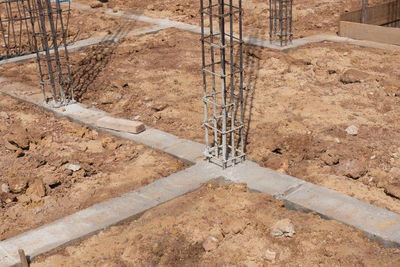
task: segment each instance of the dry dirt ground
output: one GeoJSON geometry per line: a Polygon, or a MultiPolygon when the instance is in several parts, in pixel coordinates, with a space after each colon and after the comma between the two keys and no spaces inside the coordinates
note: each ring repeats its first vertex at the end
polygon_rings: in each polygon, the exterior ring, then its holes
{"type": "MultiPolygon", "coordinates": [[[[66,35],[68,43],[93,37],[102,36],[109,34],[117,34],[119,31],[130,30],[133,26],[138,27],[146,25],[146,24],[138,22],[130,22],[129,25],[125,21],[118,18],[100,13],[77,9],[73,9],[69,19],[68,30],[66,35]]],[[[32,48],[29,48],[27,41],[26,26],[23,24],[23,29],[22,46],[24,51],[33,50],[33,40],[32,43],[32,48]]],[[[20,47],[19,40],[20,24],[16,23],[14,28],[17,46],[20,47]]],[[[3,36],[0,36],[0,57],[6,54],[5,45],[3,40],[3,36]]],[[[11,36],[11,54],[13,51],[15,43],[11,34],[6,34],[11,36]]],[[[5,19],[4,10],[0,10],[0,15],[2,19],[5,19]]],[[[7,23],[3,22],[3,26],[5,31],[9,28],[7,23]]],[[[66,23],[68,17],[64,17],[66,23]]],[[[10,26],[10,33],[12,28],[10,26]]]]}
{"type": "Polygon", "coordinates": [[[224,185],[213,182],[194,192],[170,201],[144,213],[141,218],[121,226],[112,227],[80,243],[35,259],[31,266],[138,266],[345,266],[400,266],[400,249],[386,249],[369,241],[357,230],[334,221],[326,221],[316,215],[284,210],[281,204],[266,194],[250,192],[241,184],[224,185]],[[272,234],[280,228],[286,234],[280,236],[272,234]],[[275,224],[280,221],[280,227],[275,224]]]}
{"type": "MultiPolygon", "coordinates": [[[[293,30],[294,38],[299,38],[315,34],[325,33],[330,32],[335,34],[338,30],[338,22],[340,14],[347,12],[361,9],[361,0],[344,0],[338,1],[326,0],[322,1],[308,0],[303,1],[293,1],[293,30]]],[[[142,14],[148,16],[158,18],[167,18],[192,24],[200,25],[200,17],[199,13],[200,7],[200,0],[162,0],[144,1],[109,0],[101,7],[95,10],[104,10],[111,7],[114,11],[124,11],[142,14]]],[[[268,0],[247,0],[241,2],[244,10],[243,24],[244,28],[244,35],[254,35],[265,38],[269,38],[269,4],[268,0]]],[[[99,1],[93,0],[77,0],[78,2],[96,6],[99,1]]],[[[389,2],[392,0],[369,0],[370,7],[371,6],[385,2],[389,2]]],[[[233,1],[237,6],[237,0],[233,1]]],[[[208,4],[208,0],[203,2],[208,4]]],[[[218,1],[214,0],[214,4],[218,1]]]]}
{"type": "Polygon", "coordinates": [[[185,167],[181,162],[165,154],[129,141],[119,140],[108,134],[100,133],[70,122],[66,119],[56,118],[52,115],[33,105],[21,103],[5,95],[1,95],[0,104],[0,240],[39,226],[77,211],[109,198],[117,196],[150,183],[160,178],[181,170],[185,167]]]}
{"type": "MultiPolygon", "coordinates": [[[[399,113],[399,53],[342,44],[324,43],[309,45],[288,53],[250,47],[245,47],[246,93],[247,149],[248,156],[263,166],[278,170],[314,183],[395,211],[400,213],[400,176],[399,125],[396,119],[399,113]],[[358,128],[358,135],[350,135],[344,130],[353,125],[358,128]]],[[[84,77],[75,87],[79,101],[129,119],[138,118],[147,124],[188,139],[203,142],[204,134],[201,126],[203,118],[201,96],[202,81],[200,69],[201,55],[198,35],[169,28],[156,34],[139,37],[130,37],[117,46],[103,48],[104,53],[98,53],[98,48],[91,48],[72,56],[73,70],[96,69],[90,84],[84,83],[86,78],[75,71],[77,78],[84,77]]]]}

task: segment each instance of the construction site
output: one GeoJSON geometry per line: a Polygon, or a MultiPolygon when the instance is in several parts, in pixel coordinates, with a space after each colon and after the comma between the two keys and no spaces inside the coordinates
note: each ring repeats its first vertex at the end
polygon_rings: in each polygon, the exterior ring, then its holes
{"type": "Polygon", "coordinates": [[[0,0],[0,266],[358,266],[400,266],[400,119],[400,57],[400,0],[344,0],[340,1],[242,0],[0,0]]]}

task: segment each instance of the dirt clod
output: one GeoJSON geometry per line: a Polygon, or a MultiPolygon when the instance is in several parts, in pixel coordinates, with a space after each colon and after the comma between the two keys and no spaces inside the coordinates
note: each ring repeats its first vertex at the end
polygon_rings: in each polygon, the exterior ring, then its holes
{"type": "Polygon", "coordinates": [[[44,185],[41,179],[36,179],[29,187],[26,191],[26,195],[29,196],[33,203],[34,202],[39,202],[46,194],[44,185]]]}
{"type": "Polygon", "coordinates": [[[238,219],[232,219],[234,220],[230,220],[222,225],[222,230],[225,235],[230,233],[235,234],[237,234],[241,232],[245,229],[246,225],[246,223],[244,220],[238,219]]]}
{"type": "Polygon", "coordinates": [[[355,69],[350,69],[346,71],[345,71],[340,78],[340,81],[345,84],[355,83],[359,83],[366,80],[368,78],[368,74],[359,70],[355,69]]]}
{"type": "Polygon", "coordinates": [[[20,193],[24,191],[27,187],[28,183],[28,178],[26,177],[19,176],[15,176],[15,174],[9,174],[9,178],[8,182],[10,190],[13,193],[20,193]]]}

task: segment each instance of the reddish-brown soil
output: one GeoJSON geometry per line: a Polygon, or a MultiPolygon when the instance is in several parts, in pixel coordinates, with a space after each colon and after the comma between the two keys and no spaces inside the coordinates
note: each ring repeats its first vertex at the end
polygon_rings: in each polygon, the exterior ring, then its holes
{"type": "MultiPolygon", "coordinates": [[[[69,43],[93,37],[102,36],[110,34],[117,34],[122,31],[126,31],[134,27],[140,27],[146,25],[145,23],[137,22],[128,22],[115,17],[96,12],[86,10],[72,9],[69,21],[67,35],[67,40],[69,43]]],[[[14,28],[16,41],[13,38],[13,34],[9,34],[11,39],[11,53],[13,53],[14,49],[18,49],[21,46],[23,51],[32,51],[34,42],[32,40],[32,48],[29,48],[27,41],[26,25],[24,23],[22,31],[23,33],[21,45],[19,39],[20,25],[16,23],[14,28]],[[18,46],[14,47],[15,43],[18,46]]],[[[6,47],[3,40],[3,37],[0,32],[0,58],[6,54],[6,47]]],[[[3,14],[3,10],[0,10],[0,16],[5,20],[5,14],[3,14]]],[[[3,21],[3,27],[5,27],[5,31],[8,31],[8,25],[3,21]]],[[[67,17],[65,17],[65,24],[67,20],[67,17]]],[[[11,28],[10,26],[10,33],[12,33],[11,28]]]]}
{"type": "MultiPolygon", "coordinates": [[[[340,14],[350,11],[361,9],[361,0],[325,1],[305,0],[303,1],[293,1],[293,30],[294,38],[299,38],[310,35],[329,32],[335,34],[338,30],[338,23],[340,14]]],[[[115,11],[124,11],[142,14],[156,18],[167,18],[192,24],[200,25],[200,0],[164,0],[142,1],[110,0],[101,8],[95,9],[96,11],[111,8],[115,11]]],[[[244,12],[243,17],[244,35],[256,35],[264,38],[268,38],[269,30],[269,4],[268,0],[248,0],[242,2],[244,12]]],[[[389,2],[392,0],[369,0],[370,6],[384,2],[389,2]]],[[[93,4],[99,1],[94,0],[77,0],[78,2],[88,4],[93,4]]],[[[238,0],[232,1],[237,5],[238,0]]],[[[208,0],[203,2],[208,4],[208,0]]],[[[218,1],[213,1],[214,4],[218,1]]]]}
{"type": "MultiPolygon", "coordinates": [[[[309,45],[287,53],[246,46],[244,53],[245,67],[247,156],[260,164],[394,211],[400,212],[400,186],[399,125],[396,119],[399,110],[399,53],[343,44],[323,43],[309,45]],[[345,129],[352,125],[358,127],[358,136],[347,135],[345,129]]],[[[201,55],[198,35],[173,29],[169,29],[155,34],[138,37],[126,37],[125,41],[113,46],[97,46],[72,55],[71,60],[76,94],[79,100],[88,105],[99,108],[128,119],[140,118],[146,124],[194,141],[203,142],[202,82],[200,69],[201,55]]],[[[34,62],[21,64],[8,65],[2,74],[9,77],[21,77],[17,73],[24,72],[26,77],[35,77],[34,62]]]]}
{"type": "Polygon", "coordinates": [[[267,194],[248,192],[242,184],[221,185],[217,183],[210,183],[193,193],[170,201],[144,213],[141,218],[121,226],[112,227],[76,245],[62,249],[36,259],[31,266],[80,266],[84,265],[97,266],[400,266],[400,249],[385,249],[376,243],[371,243],[357,230],[334,221],[326,221],[316,215],[284,210],[283,206],[267,194]],[[294,226],[295,233],[292,237],[274,236],[271,232],[276,222],[283,219],[289,219],[294,226]],[[210,237],[214,237],[216,241],[213,246],[205,246],[209,252],[203,248],[203,242],[210,237]]]}
{"type": "MultiPolygon", "coordinates": [[[[400,213],[400,126],[398,118],[400,111],[400,53],[396,50],[382,50],[335,43],[320,43],[305,46],[287,53],[247,46],[244,51],[247,156],[259,164],[400,213]],[[357,127],[357,135],[351,135],[345,131],[350,126],[357,127]]],[[[75,266],[84,264],[118,266],[155,265],[197,265],[200,261],[207,265],[235,264],[252,265],[273,264],[267,261],[267,250],[277,253],[275,264],[283,266],[314,265],[399,265],[399,251],[383,249],[369,242],[353,229],[331,221],[322,221],[319,217],[286,211],[269,197],[262,194],[246,192],[243,187],[232,185],[228,187],[211,184],[192,194],[172,201],[146,213],[142,218],[125,226],[115,227],[76,246],[70,247],[49,258],[38,259],[38,264],[75,266]],[[271,225],[278,220],[290,217],[296,228],[296,235],[291,238],[274,238],[269,234],[271,225]],[[217,249],[204,253],[202,243],[211,234],[219,240],[217,249]],[[227,220],[239,222],[242,227],[237,234],[222,233],[227,220]]],[[[77,99],[90,106],[102,109],[121,117],[140,120],[151,126],[190,140],[204,143],[201,63],[200,35],[169,28],[158,33],[137,37],[125,37],[120,44],[95,46],[70,56],[77,99]]],[[[67,214],[93,203],[89,201],[99,192],[98,200],[104,199],[102,193],[112,191],[106,186],[116,186],[113,195],[119,195],[129,188],[122,182],[115,184],[101,179],[119,171],[118,166],[130,166],[126,162],[139,161],[138,166],[151,172],[140,181],[124,179],[131,189],[183,168],[182,164],[162,154],[128,142],[116,140],[110,144],[124,144],[116,151],[103,146],[103,137],[92,140],[93,133],[85,129],[71,130],[67,121],[55,119],[33,107],[15,104],[8,107],[18,114],[10,119],[21,120],[32,117],[28,124],[52,130],[31,130],[32,150],[16,149],[12,154],[11,160],[19,161],[34,178],[42,178],[47,196],[41,198],[37,207],[35,196],[29,198],[27,208],[13,198],[10,204],[6,197],[2,205],[9,211],[2,221],[12,222],[23,230],[37,218],[57,218],[53,206],[72,205],[65,208],[67,214]],[[79,157],[77,163],[85,171],[77,178],[65,172],[65,164],[75,159],[71,156],[84,151],[93,157],[79,157]],[[53,188],[45,183],[46,171],[59,172],[64,181],[53,188]],[[51,158],[57,150],[55,166],[35,158],[30,161],[30,154],[51,158]],[[102,155],[88,152],[90,142],[97,143],[102,155]],[[96,158],[103,157],[117,161],[103,167],[96,158]],[[151,151],[153,157],[140,159],[141,153],[132,153],[132,147],[134,151],[151,151]],[[59,133],[51,139],[35,138],[43,132],[51,136],[52,132],[59,133]],[[33,154],[43,141],[46,153],[33,154]],[[50,206],[46,205],[46,198],[53,199],[50,206]],[[37,176],[33,170],[46,170],[37,176]],[[59,125],[60,131],[55,130],[51,125],[59,125]]],[[[308,0],[295,4],[295,37],[324,32],[335,32],[339,13],[359,8],[360,1],[353,0],[340,2],[326,1],[320,3],[308,0]]],[[[195,24],[199,22],[197,1],[123,1],[109,0],[108,4],[92,10],[101,16],[107,6],[116,10],[125,10],[160,18],[164,17],[195,24]]],[[[245,1],[245,35],[266,36],[266,2],[259,0],[245,1]]],[[[0,66],[1,75],[15,81],[39,87],[35,61],[0,66]]],[[[3,181],[16,177],[14,169],[2,177],[3,181]]],[[[11,231],[9,223],[1,234],[5,237],[11,231]]],[[[27,186],[39,187],[31,177],[27,186]]],[[[5,98],[3,105],[17,103],[5,98]]],[[[4,135],[14,128],[3,127],[4,135]]],[[[4,163],[9,170],[15,164],[4,163]]]]}
{"type": "MultiPolygon", "coordinates": [[[[263,165],[395,211],[400,212],[399,151],[398,135],[400,126],[396,119],[399,109],[398,89],[399,63],[400,53],[341,44],[325,43],[309,45],[288,53],[250,47],[245,47],[246,82],[246,115],[248,139],[247,151],[248,157],[263,165]],[[359,132],[357,136],[348,135],[344,129],[352,125],[358,126],[359,132]]],[[[147,124],[188,139],[203,143],[201,90],[202,86],[200,67],[201,57],[198,35],[171,29],[159,33],[138,38],[129,38],[107,54],[107,58],[111,58],[91,84],[76,92],[80,101],[133,120],[137,115],[147,124]]],[[[72,57],[73,69],[82,68],[81,54],[72,57]]],[[[88,59],[94,50],[88,49],[84,54],[88,59]]],[[[96,60],[85,67],[99,65],[96,60]]]]}
{"type": "Polygon", "coordinates": [[[9,97],[1,94],[0,108],[0,240],[39,226],[87,207],[103,200],[120,195],[152,182],[157,179],[181,170],[185,167],[181,162],[163,153],[155,151],[133,142],[116,139],[108,134],[98,133],[64,119],[56,118],[51,114],[33,105],[21,103],[9,97]],[[74,171],[70,163],[78,167],[74,171]]]}

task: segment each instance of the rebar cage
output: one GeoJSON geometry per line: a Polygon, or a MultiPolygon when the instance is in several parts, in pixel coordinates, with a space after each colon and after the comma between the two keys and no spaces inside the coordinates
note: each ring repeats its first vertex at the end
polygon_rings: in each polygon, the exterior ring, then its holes
{"type": "Polygon", "coordinates": [[[293,0],[269,0],[269,9],[270,31],[270,41],[271,43],[275,42],[279,42],[280,46],[288,45],[288,44],[292,43],[293,36],[292,13],[292,8],[293,0]]]}
{"type": "Polygon", "coordinates": [[[0,60],[16,56],[20,56],[26,54],[34,52],[34,48],[31,25],[30,16],[26,0],[7,0],[5,1],[0,1],[0,60]]]}
{"type": "Polygon", "coordinates": [[[204,119],[206,148],[205,153],[206,158],[211,161],[220,165],[224,168],[235,164],[245,159],[244,144],[244,123],[243,100],[243,52],[242,29],[242,5],[241,0],[201,0],[202,54],[204,119]],[[235,30],[239,34],[234,34],[235,30]]]}
{"type": "Polygon", "coordinates": [[[27,0],[29,7],[31,18],[32,30],[34,38],[34,43],[41,80],[43,95],[46,102],[51,99],[53,106],[64,105],[74,101],[73,90],[71,86],[71,73],[66,39],[70,14],[70,0],[27,0]]]}
{"type": "Polygon", "coordinates": [[[45,101],[51,100],[53,106],[65,105],[74,101],[73,91],[71,85],[71,74],[68,55],[67,40],[66,41],[71,8],[71,4],[70,0],[5,0],[0,3],[0,29],[2,44],[0,48],[0,58],[8,58],[36,52],[43,95],[45,101]]]}

